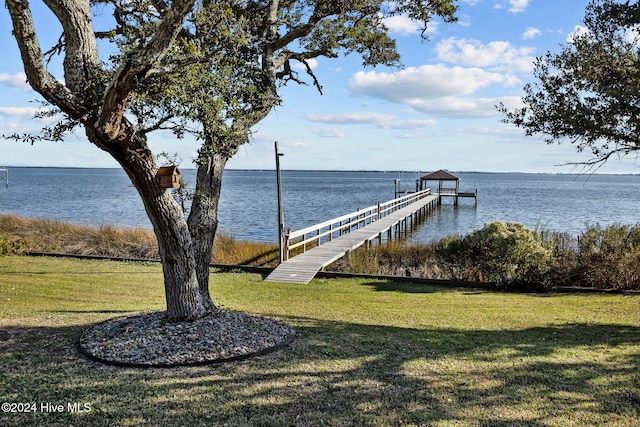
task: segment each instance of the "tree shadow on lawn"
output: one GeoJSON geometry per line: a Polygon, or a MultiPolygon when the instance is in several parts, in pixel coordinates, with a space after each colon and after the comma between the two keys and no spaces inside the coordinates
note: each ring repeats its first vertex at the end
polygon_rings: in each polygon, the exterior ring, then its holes
{"type": "Polygon", "coordinates": [[[398,280],[375,281],[362,283],[362,286],[369,287],[378,292],[399,292],[411,294],[423,294],[436,293],[444,291],[461,290],[472,293],[479,293],[489,291],[496,291],[496,287],[489,283],[471,282],[449,280],[427,279],[405,277],[398,280]]]}
{"type": "MultiPolygon", "coordinates": [[[[406,277],[402,277],[397,279],[376,281],[362,283],[363,286],[367,286],[378,292],[400,292],[410,294],[427,294],[454,290],[461,291],[467,294],[480,294],[488,291],[508,293],[532,295],[538,297],[554,297],[567,294],[567,292],[556,292],[545,290],[543,286],[529,285],[515,286],[509,289],[501,288],[490,282],[473,282],[453,280],[437,279],[429,279],[406,277]]],[[[602,289],[576,288],[572,290],[568,288],[568,292],[585,294],[587,292],[598,294],[624,293],[625,291],[602,289]]]]}
{"type": "Polygon", "coordinates": [[[36,402],[38,411],[34,414],[0,413],[0,425],[12,426],[40,424],[53,425],[271,425],[363,425],[368,426],[409,424],[504,425],[629,425],[640,417],[640,327],[632,326],[579,324],[520,330],[411,329],[364,325],[294,317],[285,319],[297,328],[299,336],[292,344],[272,354],[226,364],[165,369],[116,368],[89,361],[78,354],[75,345],[84,327],[5,327],[0,344],[0,396],[6,402],[36,402]],[[65,405],[64,413],[42,413],[40,406],[44,402],[65,405]],[[68,413],[68,403],[90,403],[91,412],[68,413]]]}

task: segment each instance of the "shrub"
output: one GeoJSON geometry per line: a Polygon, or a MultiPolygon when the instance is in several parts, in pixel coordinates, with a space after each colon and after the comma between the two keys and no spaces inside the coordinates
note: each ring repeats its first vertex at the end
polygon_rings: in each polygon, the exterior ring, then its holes
{"type": "Polygon", "coordinates": [[[368,248],[360,248],[332,266],[332,270],[471,281],[495,282],[503,288],[516,289],[540,290],[563,286],[579,286],[603,289],[640,290],[640,225],[589,226],[579,236],[537,229],[531,231],[520,224],[495,222],[464,236],[449,236],[438,241],[425,244],[416,244],[401,242],[390,242],[368,248]]]}
{"type": "Polygon", "coordinates": [[[577,262],[578,256],[577,241],[576,237],[564,232],[563,233],[555,232],[547,235],[547,240],[551,246],[553,251],[549,270],[547,274],[546,283],[554,286],[575,286],[579,279],[577,275],[577,262]]]}
{"type": "Polygon", "coordinates": [[[586,231],[582,232],[578,239],[578,250],[575,271],[576,280],[579,285],[605,289],[640,289],[640,225],[621,225],[617,224],[603,228],[598,225],[588,227],[586,231]]]}
{"type": "Polygon", "coordinates": [[[444,238],[437,242],[434,249],[434,253],[437,261],[446,277],[455,280],[476,280],[473,272],[469,270],[464,258],[462,237],[452,235],[444,238]]]}
{"type": "Polygon", "coordinates": [[[518,223],[505,223],[497,221],[487,224],[481,229],[473,231],[462,238],[449,237],[440,242],[436,247],[436,254],[447,270],[457,279],[486,281],[493,282],[502,287],[510,287],[524,285],[538,285],[543,283],[550,266],[552,250],[539,233],[531,230],[518,223]]]}
{"type": "Polygon", "coordinates": [[[5,234],[0,234],[0,255],[19,254],[23,253],[26,247],[25,241],[22,239],[13,239],[5,234]]]}

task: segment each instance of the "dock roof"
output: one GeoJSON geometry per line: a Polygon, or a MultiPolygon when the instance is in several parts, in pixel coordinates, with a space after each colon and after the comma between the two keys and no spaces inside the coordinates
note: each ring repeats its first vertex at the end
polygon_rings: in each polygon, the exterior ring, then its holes
{"type": "Polygon", "coordinates": [[[433,180],[444,181],[458,181],[460,178],[446,171],[442,170],[438,170],[438,171],[425,175],[420,178],[421,181],[433,180]]]}

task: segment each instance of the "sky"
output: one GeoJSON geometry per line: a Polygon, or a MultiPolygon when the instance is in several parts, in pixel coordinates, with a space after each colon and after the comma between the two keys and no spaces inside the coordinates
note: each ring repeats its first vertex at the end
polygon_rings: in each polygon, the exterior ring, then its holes
{"type": "MultiPolygon", "coordinates": [[[[243,146],[226,167],[236,169],[275,169],[274,142],[278,140],[282,169],[339,170],[398,170],[427,172],[442,169],[458,171],[575,173],[583,170],[566,164],[587,160],[569,144],[548,145],[538,136],[526,137],[522,130],[501,122],[502,115],[494,107],[501,102],[512,107],[520,105],[524,85],[532,80],[533,60],[549,51],[557,52],[581,26],[587,0],[459,0],[458,22],[447,24],[435,21],[429,28],[429,41],[421,41],[419,28],[407,18],[399,17],[386,22],[402,56],[402,68],[363,68],[359,56],[314,60],[313,69],[323,87],[322,95],[312,86],[289,85],[281,91],[283,103],[254,129],[251,142],[243,146]]],[[[0,45],[4,49],[0,65],[0,134],[36,132],[46,124],[32,117],[40,97],[27,86],[6,7],[0,10],[0,45]]],[[[0,140],[0,166],[118,167],[108,155],[89,143],[81,130],[59,143],[28,143],[0,140]]],[[[176,153],[183,161],[182,168],[192,167],[198,145],[193,139],[177,140],[169,132],[150,135],[150,144],[154,152],[176,153]]],[[[36,23],[44,23],[40,36],[45,50],[57,41],[59,32],[42,4],[34,0],[36,23]]],[[[598,173],[640,173],[640,165],[632,159],[612,159],[598,173]]]]}

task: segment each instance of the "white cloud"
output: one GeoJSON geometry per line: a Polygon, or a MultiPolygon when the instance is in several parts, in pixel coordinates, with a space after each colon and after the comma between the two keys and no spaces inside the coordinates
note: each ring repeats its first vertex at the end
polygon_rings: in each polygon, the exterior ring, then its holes
{"type": "Polygon", "coordinates": [[[573,42],[576,37],[581,37],[589,34],[590,30],[586,27],[578,25],[576,25],[573,30],[567,37],[567,43],[571,44],[573,42]]]}
{"type": "Polygon", "coordinates": [[[41,133],[43,126],[48,126],[59,120],[59,116],[33,118],[37,112],[44,111],[45,109],[34,107],[0,107],[0,134],[10,135],[15,133],[22,134],[31,134],[36,135],[41,133]]]}
{"type": "Polygon", "coordinates": [[[352,112],[354,113],[336,114],[308,114],[304,117],[313,122],[337,124],[373,124],[384,123],[397,118],[397,116],[392,114],[373,113],[359,112],[352,112]]]}
{"type": "MultiPolygon", "coordinates": [[[[391,33],[398,33],[404,36],[407,36],[415,34],[420,34],[422,30],[421,24],[405,15],[398,15],[385,18],[383,21],[391,33]]],[[[438,31],[438,22],[429,22],[426,34],[436,34],[438,31]]]]}
{"type": "Polygon", "coordinates": [[[395,138],[400,139],[406,140],[419,139],[423,140],[428,138],[429,136],[429,132],[423,132],[417,131],[419,132],[408,132],[395,136],[395,138]]]}
{"type": "Polygon", "coordinates": [[[468,27],[472,25],[472,18],[470,15],[464,14],[459,14],[457,24],[463,27],[468,27]]]}
{"type": "MultiPolygon", "coordinates": [[[[307,63],[311,69],[316,69],[318,65],[318,60],[314,58],[311,58],[306,60],[307,63]]],[[[297,62],[293,64],[293,68],[296,69],[306,71],[306,69],[305,65],[300,62],[297,62]]]]}
{"type": "MultiPolygon", "coordinates": [[[[508,0],[509,8],[509,12],[513,13],[517,13],[524,12],[531,2],[533,0],[508,0]]],[[[495,3],[493,7],[499,11],[505,8],[504,0],[499,2],[495,3]]]]}
{"type": "Polygon", "coordinates": [[[27,82],[26,73],[20,73],[12,74],[2,73],[0,76],[0,84],[19,89],[27,91],[32,89],[27,82]]]}
{"type": "Polygon", "coordinates": [[[485,44],[477,40],[467,39],[459,39],[453,37],[442,40],[436,47],[438,59],[452,63],[477,67],[488,67],[497,70],[512,70],[520,72],[527,72],[531,71],[535,57],[533,55],[535,49],[531,47],[514,47],[509,41],[495,41],[485,44]]]}
{"type": "MultiPolygon", "coordinates": [[[[362,112],[352,112],[354,113],[334,114],[309,114],[304,117],[313,122],[317,122],[333,124],[372,124],[379,128],[390,129],[410,129],[423,128],[435,125],[437,122],[434,120],[398,120],[398,116],[393,114],[372,113],[362,112]]],[[[326,129],[331,134],[336,134],[340,131],[336,128],[326,129]]],[[[327,136],[319,133],[322,129],[316,129],[311,131],[321,136],[327,136]]]]}
{"type": "MultiPolygon", "coordinates": [[[[584,26],[576,25],[571,33],[568,34],[566,41],[569,44],[573,44],[576,38],[592,36],[590,29],[584,26]]],[[[628,43],[640,46],[640,31],[635,28],[631,28],[625,29],[619,28],[624,37],[624,41],[628,43]]]]}
{"type": "Polygon", "coordinates": [[[394,129],[416,129],[428,127],[436,125],[438,121],[428,119],[426,120],[408,120],[392,122],[388,125],[389,128],[394,129]]]}
{"type": "Polygon", "coordinates": [[[510,110],[517,106],[521,106],[522,102],[521,97],[485,98],[474,98],[446,97],[436,100],[425,100],[412,103],[412,107],[417,111],[429,114],[437,117],[458,118],[480,118],[493,117],[500,114],[495,107],[498,103],[503,102],[510,110]]]}
{"type": "Polygon", "coordinates": [[[629,29],[628,30],[625,35],[625,41],[632,44],[639,45],[640,45],[640,31],[634,27],[629,29]]]}
{"type": "Polygon", "coordinates": [[[520,78],[514,75],[505,75],[505,80],[503,84],[506,87],[510,87],[521,86],[523,82],[520,78]]]}
{"type": "Polygon", "coordinates": [[[527,27],[525,31],[521,37],[525,40],[530,40],[542,34],[541,30],[538,29],[533,27],[527,27]]]}
{"type": "MultiPolygon", "coordinates": [[[[409,68],[393,73],[370,71],[361,71],[353,75],[349,83],[349,88],[354,95],[379,99],[385,101],[409,106],[414,112],[424,113],[434,117],[459,118],[472,118],[495,117],[500,114],[494,106],[502,102],[509,106],[522,100],[518,97],[474,97],[475,93],[492,85],[500,85],[504,87],[517,87],[523,85],[518,73],[490,71],[482,68],[514,68],[520,71],[532,69],[533,57],[528,56],[530,48],[515,49],[509,42],[494,42],[486,45],[474,40],[459,40],[452,38],[444,41],[438,47],[439,58],[474,66],[449,66],[441,64],[409,68]]],[[[406,129],[410,129],[410,122],[405,122],[406,129]]]]}
{"type": "MultiPolygon", "coordinates": [[[[310,147],[310,143],[303,141],[286,141],[282,143],[283,147],[292,148],[306,148],[310,147]]],[[[272,143],[273,137],[266,142],[270,145],[272,143]]]]}
{"type": "Polygon", "coordinates": [[[310,131],[320,137],[327,138],[341,138],[345,136],[345,135],[341,130],[336,127],[332,127],[330,128],[322,128],[310,129],[310,131]]]}
{"type": "Polygon", "coordinates": [[[36,112],[40,111],[40,108],[28,107],[0,107],[0,116],[6,116],[26,118],[33,118],[36,112]]]}
{"type": "Polygon", "coordinates": [[[353,94],[382,99],[393,102],[411,104],[426,99],[436,99],[449,96],[458,96],[469,95],[477,90],[495,83],[503,83],[507,80],[504,75],[485,71],[479,68],[448,67],[444,65],[426,65],[416,68],[408,68],[395,73],[376,72],[372,71],[368,72],[360,71],[353,76],[349,83],[349,87],[353,94]]]}
{"type": "Polygon", "coordinates": [[[511,7],[509,9],[510,12],[515,13],[523,12],[529,5],[529,3],[533,0],[509,0],[509,3],[511,7]]]}
{"type": "MultiPolygon", "coordinates": [[[[37,134],[41,129],[31,126],[31,127],[25,125],[21,123],[13,122],[4,123],[0,119],[0,135],[4,134],[5,135],[11,135],[15,133],[22,134],[22,133],[37,134]]],[[[3,141],[3,138],[0,138],[0,142],[3,141]]]]}

